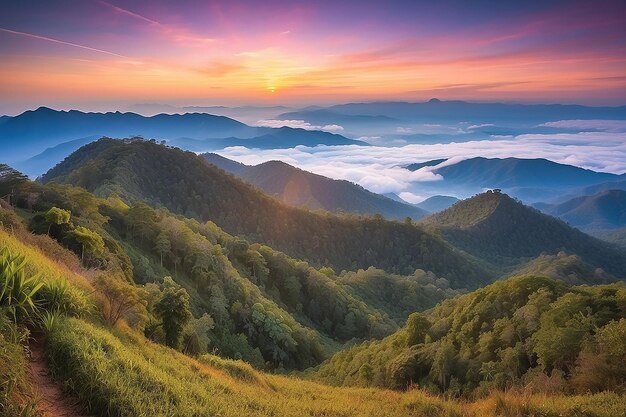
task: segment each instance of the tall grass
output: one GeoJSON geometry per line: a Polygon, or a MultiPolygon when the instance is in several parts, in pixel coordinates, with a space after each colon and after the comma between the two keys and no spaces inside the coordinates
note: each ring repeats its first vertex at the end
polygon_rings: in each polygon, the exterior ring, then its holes
{"type": "Polygon", "coordinates": [[[204,357],[202,361],[196,361],[175,351],[122,332],[116,334],[82,320],[63,318],[49,335],[50,363],[56,377],[62,380],[92,411],[102,415],[125,416],[343,416],[416,416],[425,415],[447,417],[463,415],[460,405],[416,391],[402,393],[375,389],[335,388],[286,377],[259,373],[241,362],[204,357]]]}
{"type": "Polygon", "coordinates": [[[5,310],[12,316],[14,322],[18,322],[18,318],[24,320],[32,319],[36,311],[35,296],[44,284],[40,280],[38,275],[26,275],[25,268],[27,261],[25,257],[14,254],[6,247],[0,247],[0,311],[5,310]]]}
{"type": "Polygon", "coordinates": [[[475,417],[499,416],[504,417],[538,416],[553,417],[562,416],[623,417],[626,409],[626,398],[612,393],[568,397],[496,392],[484,399],[473,403],[457,402],[428,395],[418,390],[403,392],[374,389],[332,387],[288,377],[260,373],[241,361],[226,360],[209,355],[194,360],[175,351],[152,343],[129,330],[119,330],[115,333],[80,319],[63,318],[50,334],[49,352],[53,373],[96,414],[118,416],[309,416],[365,416],[388,417],[394,416],[475,417]]]}
{"type": "Polygon", "coordinates": [[[27,332],[19,328],[5,316],[0,315],[0,416],[7,417],[25,417],[35,415],[35,402],[32,388],[29,383],[27,375],[27,370],[26,357],[23,346],[28,336],[27,332]]]}

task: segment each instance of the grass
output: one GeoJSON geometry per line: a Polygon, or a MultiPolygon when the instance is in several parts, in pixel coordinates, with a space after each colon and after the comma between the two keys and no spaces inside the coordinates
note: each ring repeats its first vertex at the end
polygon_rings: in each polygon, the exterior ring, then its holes
{"type": "Polygon", "coordinates": [[[50,363],[56,377],[64,381],[67,387],[95,412],[105,415],[124,416],[351,416],[463,416],[460,404],[427,395],[419,391],[402,393],[377,389],[335,388],[293,378],[259,373],[244,363],[205,356],[202,360],[197,361],[165,347],[151,343],[128,330],[111,331],[79,319],[67,318],[59,322],[49,336],[50,363]]]}
{"type": "Polygon", "coordinates": [[[94,412],[102,415],[125,416],[337,416],[345,417],[358,416],[389,417],[393,416],[476,417],[496,416],[509,417],[535,416],[552,417],[564,416],[615,417],[626,416],[626,398],[614,393],[574,396],[551,396],[513,392],[495,392],[486,398],[472,403],[449,400],[427,394],[418,390],[403,392],[375,389],[331,387],[290,377],[266,374],[255,370],[244,362],[222,359],[208,354],[195,360],[170,349],[151,343],[129,329],[121,329],[113,332],[80,319],[63,318],[49,335],[49,355],[54,374],[94,412]]]}
{"type": "Polygon", "coordinates": [[[29,383],[27,376],[27,368],[26,357],[23,345],[27,337],[27,333],[20,329],[13,323],[9,321],[7,317],[2,315],[0,310],[0,416],[11,417],[24,417],[34,415],[35,404],[33,387],[29,383]]]}
{"type": "Polygon", "coordinates": [[[467,407],[470,412],[480,416],[522,417],[527,416],[550,417],[626,417],[626,397],[612,392],[606,392],[595,394],[570,396],[556,395],[529,394],[518,391],[511,391],[506,393],[500,392],[494,392],[489,397],[471,404],[467,407]]]}
{"type": "Polygon", "coordinates": [[[13,253],[25,256],[28,261],[25,268],[28,275],[35,275],[39,274],[44,280],[54,281],[55,280],[66,280],[74,286],[85,293],[89,293],[94,291],[92,286],[86,277],[69,268],[65,263],[53,260],[36,247],[24,243],[24,239],[18,238],[0,227],[0,247],[6,247],[13,253]]]}

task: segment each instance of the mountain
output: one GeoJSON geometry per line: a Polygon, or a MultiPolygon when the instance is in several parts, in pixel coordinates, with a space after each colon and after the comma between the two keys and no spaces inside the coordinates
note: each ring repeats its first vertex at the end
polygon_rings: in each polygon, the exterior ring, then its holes
{"type": "Polygon", "coordinates": [[[321,214],[291,207],[265,195],[250,185],[226,173],[195,154],[144,140],[121,140],[101,139],[78,150],[42,177],[44,183],[52,182],[67,183],[82,187],[102,197],[117,195],[129,204],[142,201],[156,207],[165,207],[174,212],[203,221],[211,220],[230,234],[242,236],[253,242],[264,243],[293,257],[307,260],[317,266],[327,265],[339,270],[353,270],[375,266],[390,272],[411,273],[418,268],[429,271],[450,281],[450,285],[456,288],[472,288],[492,279],[495,275],[436,237],[413,225],[370,218],[321,214]]]}
{"type": "Polygon", "coordinates": [[[511,276],[522,275],[547,277],[563,281],[570,285],[591,284],[606,284],[617,280],[614,276],[585,262],[578,255],[570,255],[564,252],[560,252],[555,255],[547,255],[543,254],[518,268],[511,276]]]}
{"type": "Polygon", "coordinates": [[[416,206],[431,213],[439,212],[447,208],[460,201],[458,198],[450,196],[438,195],[428,198],[421,202],[416,204],[416,206]]]}
{"type": "Polygon", "coordinates": [[[163,113],[173,114],[176,113],[207,113],[215,115],[224,116],[249,124],[254,124],[260,120],[267,119],[271,119],[282,113],[294,110],[295,109],[283,106],[239,106],[235,107],[219,106],[185,106],[179,107],[166,104],[154,103],[143,103],[131,105],[126,109],[129,111],[147,116],[163,113]]]}
{"type": "Polygon", "coordinates": [[[46,185],[23,178],[5,167],[0,178],[0,194],[4,195],[9,188],[18,211],[0,199],[0,229],[10,231],[22,241],[50,247],[51,242],[59,242],[65,247],[64,251],[54,250],[55,257],[61,262],[69,259],[73,270],[80,269],[78,264],[95,269],[108,281],[120,280],[154,288],[171,277],[189,296],[189,308],[197,318],[209,313],[212,318],[212,345],[228,357],[236,357],[236,351],[248,361],[260,367],[300,369],[317,364],[339,345],[353,339],[380,338],[394,332],[415,308],[428,309],[443,299],[459,293],[449,287],[449,281],[420,269],[407,276],[393,275],[373,268],[339,276],[329,268],[315,269],[305,261],[294,259],[268,246],[251,243],[241,238],[230,235],[211,222],[203,223],[174,214],[162,208],[153,209],[142,202],[128,206],[116,197],[99,199],[83,189],[57,184],[46,185]],[[371,287],[366,278],[372,273],[386,286],[385,297],[361,290],[371,287]],[[62,223],[49,223],[47,212],[67,213],[62,223]],[[84,247],[76,237],[77,233],[95,238],[96,244],[84,247]],[[258,318],[259,314],[278,324],[274,328],[258,318]],[[28,209],[28,219],[19,218],[28,209]],[[243,332],[247,335],[243,340],[237,335],[243,332]]]}
{"type": "Polygon", "coordinates": [[[604,182],[576,189],[567,194],[554,199],[546,200],[549,202],[541,202],[547,206],[554,204],[562,203],[574,198],[582,196],[591,196],[605,191],[614,190],[622,190],[626,191],[626,174],[623,174],[612,181],[604,182]]]}
{"type": "Polygon", "coordinates": [[[331,212],[341,211],[345,212],[370,215],[380,214],[389,219],[403,220],[407,217],[418,219],[425,216],[426,212],[422,209],[405,204],[371,192],[353,183],[343,180],[335,180],[299,169],[280,161],[271,161],[254,166],[246,166],[211,153],[201,154],[208,162],[236,175],[287,204],[298,207],[306,207],[312,210],[322,209],[331,212]]]}
{"type": "Polygon", "coordinates": [[[290,148],[300,145],[308,146],[327,145],[368,145],[366,142],[350,139],[340,135],[322,131],[288,128],[252,127],[224,116],[217,116],[205,113],[161,114],[147,117],[132,113],[111,112],[107,113],[86,113],[74,110],[68,111],[58,111],[43,107],[33,111],[27,111],[15,117],[5,117],[0,124],[0,140],[11,145],[4,150],[2,162],[10,163],[32,176],[40,175],[60,161],[71,152],[87,142],[85,138],[110,137],[129,137],[138,136],[163,140],[167,140],[169,144],[188,150],[203,152],[234,146],[263,149],[290,148]]]}
{"type": "Polygon", "coordinates": [[[73,152],[82,146],[98,139],[100,136],[89,136],[91,137],[82,138],[62,143],[53,147],[48,148],[43,152],[28,159],[14,163],[13,166],[20,171],[31,177],[36,177],[46,172],[73,152]]]}
{"type": "Polygon", "coordinates": [[[562,105],[558,104],[546,105],[541,104],[535,105],[495,103],[478,103],[459,101],[444,101],[433,99],[426,102],[386,102],[352,103],[331,106],[320,110],[292,112],[279,115],[280,119],[290,119],[295,118],[318,124],[330,124],[346,120],[350,117],[364,117],[387,118],[405,121],[433,123],[438,122],[460,122],[469,120],[475,123],[486,123],[505,122],[515,124],[536,124],[540,122],[581,119],[626,119],[626,106],[616,107],[595,107],[575,105],[562,105]]]}
{"type": "Polygon", "coordinates": [[[620,278],[626,278],[626,252],[614,246],[585,234],[561,221],[522,204],[503,193],[490,191],[462,201],[443,211],[423,219],[420,223],[436,230],[451,244],[475,256],[500,265],[514,265],[536,257],[543,253],[556,254],[561,251],[577,255],[585,262],[604,270],[620,278]]]}
{"type": "Polygon", "coordinates": [[[359,140],[349,139],[344,136],[323,131],[307,130],[299,128],[282,127],[280,128],[257,128],[261,132],[271,132],[262,135],[244,139],[234,137],[222,138],[199,139],[187,138],[188,137],[171,139],[167,141],[171,145],[179,147],[182,149],[198,152],[205,152],[213,150],[221,149],[232,146],[241,146],[249,148],[264,149],[275,149],[292,148],[300,145],[311,147],[319,145],[335,146],[338,145],[350,145],[369,146],[369,144],[359,140]]]}
{"type": "Polygon", "coordinates": [[[617,189],[600,192],[594,195],[588,196],[580,196],[559,204],[543,206],[541,210],[546,213],[559,218],[571,225],[586,230],[594,230],[618,228],[626,226],[626,191],[617,189]]]}
{"type": "Polygon", "coordinates": [[[408,165],[406,168],[412,171],[420,169],[428,169],[443,177],[443,181],[437,181],[433,186],[439,189],[447,187],[465,193],[472,192],[480,192],[487,188],[499,188],[527,202],[540,201],[585,186],[620,179],[619,175],[589,170],[569,165],[556,163],[545,159],[495,158],[477,157],[463,160],[437,167],[447,161],[437,160],[408,165]]]}
{"type": "MultiPolygon", "coordinates": [[[[612,286],[566,290],[548,281],[508,281],[506,286],[468,294],[435,309],[425,327],[429,334],[425,349],[436,354],[429,358],[418,344],[421,333],[419,315],[408,326],[382,343],[368,342],[337,355],[332,366],[345,366],[347,373],[361,381],[346,381],[346,385],[385,385],[392,381],[402,390],[409,379],[420,384],[404,391],[334,387],[260,369],[266,365],[252,362],[246,354],[260,350],[243,348],[262,331],[264,343],[279,339],[290,352],[311,350],[311,346],[291,343],[302,338],[305,329],[291,330],[277,307],[264,301],[253,306],[235,302],[226,312],[234,317],[247,319],[245,334],[219,334],[220,316],[185,316],[174,325],[166,320],[168,332],[183,330],[184,345],[168,347],[162,338],[163,306],[172,310],[185,303],[187,293],[172,278],[145,286],[127,283],[113,275],[94,280],[94,271],[81,266],[76,257],[47,235],[19,234],[0,229],[0,241],[15,257],[24,257],[28,274],[46,285],[37,293],[38,309],[16,323],[4,314],[0,317],[0,367],[4,380],[21,382],[7,385],[1,396],[9,417],[41,410],[40,402],[54,403],[54,410],[67,415],[151,415],[201,416],[210,415],[262,417],[267,415],[298,417],[315,415],[351,417],[364,416],[391,417],[424,415],[481,417],[501,415],[501,409],[514,410],[510,415],[576,415],[583,411],[597,417],[617,416],[624,408],[624,396],[617,390],[622,382],[623,321],[617,322],[623,311],[623,289],[612,286]],[[547,359],[551,346],[569,358],[555,367],[571,366],[574,372],[564,372],[558,387],[545,394],[552,380],[540,364],[523,360],[538,351],[538,358],[547,359]],[[455,397],[472,391],[480,381],[489,394],[474,400],[459,400],[435,396],[439,375],[443,375],[443,391],[454,391],[455,397]],[[108,295],[114,306],[121,305],[111,294],[137,295],[127,298],[121,324],[112,325],[103,299],[108,295]],[[44,344],[41,336],[17,339],[28,319],[40,316],[47,317],[44,344]],[[530,383],[543,393],[521,395],[510,389],[530,383]],[[432,384],[416,379],[433,367],[432,384]],[[553,392],[558,388],[582,394],[572,397],[553,392]],[[132,320],[141,309],[149,318],[143,322],[132,320]],[[181,304],[163,303],[176,295],[181,304]],[[521,383],[519,376],[532,366],[531,371],[521,383]],[[548,345],[546,334],[554,338],[554,346],[548,345]],[[581,358],[575,367],[570,365],[571,358],[581,358]],[[494,390],[506,383],[507,392],[494,390]],[[568,319],[555,324],[554,316],[568,319]],[[461,343],[468,348],[461,358],[461,343]],[[33,377],[33,368],[42,374],[33,377]],[[477,371],[485,362],[485,372],[477,371]],[[216,349],[215,341],[225,348],[216,349]]],[[[210,305],[223,309],[219,294],[210,305]]],[[[259,296],[246,285],[247,298],[259,296]]],[[[275,349],[276,358],[286,354],[284,349],[275,349]]],[[[213,260],[217,266],[224,260],[219,257],[213,260]]],[[[217,294],[214,275],[212,293],[217,294]]],[[[226,282],[233,282],[231,271],[226,282]]]]}
{"type": "Polygon", "coordinates": [[[146,117],[133,113],[110,112],[106,113],[86,113],[74,110],[68,111],[57,111],[43,106],[33,111],[27,111],[0,124],[0,138],[12,146],[5,156],[5,162],[21,159],[36,154],[36,150],[45,146],[53,146],[66,141],[92,136],[126,137],[138,135],[158,139],[189,137],[203,139],[209,137],[232,137],[247,138],[259,135],[261,131],[229,118],[198,113],[176,114],[161,114],[150,117],[146,117]]]}
{"type": "Polygon", "coordinates": [[[238,175],[246,171],[250,166],[244,164],[227,158],[215,153],[205,153],[199,155],[211,164],[216,166],[225,171],[233,174],[238,175]]]}

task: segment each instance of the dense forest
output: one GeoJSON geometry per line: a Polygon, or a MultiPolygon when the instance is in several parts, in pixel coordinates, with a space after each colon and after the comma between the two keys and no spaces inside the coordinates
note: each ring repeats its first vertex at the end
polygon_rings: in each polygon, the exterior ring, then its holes
{"type": "Polygon", "coordinates": [[[5,166],[1,192],[9,194],[16,208],[6,207],[0,210],[0,219],[7,228],[49,236],[80,257],[82,264],[110,277],[102,286],[113,282],[120,287],[114,291],[130,290],[133,284],[139,284],[142,290],[134,296],[151,300],[139,325],[151,339],[196,353],[214,349],[226,357],[242,358],[260,368],[302,369],[317,364],[340,344],[353,339],[381,338],[395,331],[406,319],[413,308],[430,308],[443,299],[456,294],[447,280],[417,269],[411,276],[393,275],[373,268],[338,275],[330,268],[316,269],[305,262],[296,260],[267,246],[254,244],[227,234],[212,222],[201,223],[196,220],[174,215],[164,208],[154,209],[142,202],[128,206],[118,198],[100,199],[80,188],[56,184],[42,185],[28,180],[5,166]],[[159,295],[170,290],[182,293],[193,325],[206,327],[200,344],[197,335],[180,334],[173,340],[166,334],[157,310],[159,295]],[[386,297],[376,297],[380,280],[386,280],[386,297]],[[15,210],[29,220],[25,226],[15,210]]]}
{"type": "MultiPolygon", "coordinates": [[[[66,184],[33,182],[8,166],[0,166],[0,364],[0,411],[7,416],[27,415],[38,407],[24,351],[31,345],[45,339],[47,364],[52,377],[92,413],[102,415],[215,415],[218,411],[225,416],[303,415],[408,415],[467,416],[572,415],[582,409],[600,417],[618,415],[624,409],[626,324],[626,287],[622,284],[571,287],[569,283],[610,281],[616,278],[569,254],[543,255],[521,267],[526,275],[505,279],[470,293],[429,269],[414,269],[402,276],[374,267],[337,272],[329,266],[318,267],[261,243],[234,236],[212,221],[185,217],[161,205],[106,192],[97,196],[83,188],[66,184]],[[335,388],[301,378],[337,385],[392,388],[397,392],[366,388],[335,388]],[[299,379],[272,374],[296,372],[299,379]]],[[[427,237],[457,257],[448,245],[413,225],[374,219],[342,218],[287,208],[244,184],[232,182],[246,194],[298,216],[316,216],[355,227],[363,223],[427,237]]],[[[167,149],[168,153],[188,155],[150,143],[147,148],[167,149]]],[[[345,250],[356,250],[365,243],[358,240],[345,250]]],[[[232,179],[219,170],[219,178],[232,179]]]]}
{"type": "Polygon", "coordinates": [[[601,241],[567,225],[562,221],[541,213],[496,190],[487,192],[462,201],[443,211],[423,219],[420,223],[442,235],[451,244],[477,257],[502,266],[519,264],[543,254],[554,255],[561,251],[577,255],[584,261],[596,267],[601,267],[607,272],[621,278],[626,276],[626,252],[617,246],[601,241]]]}
{"type": "Polygon", "coordinates": [[[380,216],[369,217],[345,215],[341,216],[312,212],[287,206],[210,164],[197,155],[144,140],[119,140],[103,139],[82,147],[42,177],[43,183],[60,182],[82,187],[100,197],[117,196],[129,205],[141,201],[155,207],[165,207],[174,213],[202,221],[211,220],[228,233],[244,237],[247,241],[265,244],[299,259],[304,259],[317,267],[330,266],[337,271],[362,269],[374,266],[394,273],[411,274],[416,269],[429,270],[446,279],[456,288],[476,288],[495,278],[496,272],[456,250],[442,240],[426,232],[408,219],[404,222],[386,221],[380,216]]]}
{"type": "Polygon", "coordinates": [[[315,378],[331,384],[401,388],[416,386],[435,392],[445,392],[455,396],[481,396],[494,389],[507,389],[524,386],[538,392],[596,392],[608,389],[623,391],[626,387],[626,374],[623,364],[626,357],[626,287],[623,283],[607,285],[569,287],[561,281],[533,276],[519,276],[500,281],[466,295],[443,302],[431,311],[412,314],[403,328],[395,334],[381,341],[368,342],[340,352],[313,373],[315,378]]]}

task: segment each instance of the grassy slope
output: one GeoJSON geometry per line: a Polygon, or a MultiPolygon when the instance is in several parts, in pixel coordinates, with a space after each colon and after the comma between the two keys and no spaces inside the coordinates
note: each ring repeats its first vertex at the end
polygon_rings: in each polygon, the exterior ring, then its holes
{"type": "MultiPolygon", "coordinates": [[[[592,396],[565,397],[524,396],[496,394],[476,403],[462,403],[430,396],[416,389],[401,393],[386,390],[355,388],[336,388],[283,376],[270,375],[255,371],[245,363],[225,360],[207,354],[197,360],[153,343],[122,325],[116,330],[99,325],[98,314],[86,319],[66,318],[58,322],[49,335],[48,356],[53,375],[70,391],[74,392],[95,414],[131,416],[185,416],[189,415],[250,416],[447,416],[536,415],[549,416],[572,415],[619,416],[626,407],[626,400],[614,394],[600,394],[592,396]]],[[[75,287],[90,288],[89,280],[79,271],[74,273],[64,265],[49,258],[40,250],[25,244],[5,231],[0,230],[0,244],[29,257],[31,270],[40,272],[51,279],[67,279],[75,287]]],[[[23,367],[25,362],[0,355],[0,369],[23,367]]]]}

